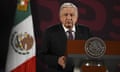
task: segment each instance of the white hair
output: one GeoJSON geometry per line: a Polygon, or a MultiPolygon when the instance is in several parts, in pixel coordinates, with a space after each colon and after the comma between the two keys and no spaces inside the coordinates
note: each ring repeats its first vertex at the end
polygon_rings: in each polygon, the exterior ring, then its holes
{"type": "Polygon", "coordinates": [[[68,2],[64,3],[60,6],[60,11],[64,8],[71,7],[75,8],[77,12],[77,16],[78,14],[78,10],[77,6],[72,3],[68,2]]]}
{"type": "Polygon", "coordinates": [[[76,9],[77,11],[77,7],[72,3],[68,2],[67,3],[63,3],[60,8],[60,9],[68,7],[72,7],[76,9]]]}

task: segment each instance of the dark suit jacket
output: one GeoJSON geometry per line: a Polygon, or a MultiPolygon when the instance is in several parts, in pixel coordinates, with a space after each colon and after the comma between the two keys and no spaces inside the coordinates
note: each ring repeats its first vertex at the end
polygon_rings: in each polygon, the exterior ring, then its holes
{"type": "MultiPolygon", "coordinates": [[[[40,52],[39,55],[43,63],[47,64],[48,66],[48,72],[60,72],[58,71],[65,72],[63,71],[67,72],[71,72],[70,71],[72,68],[72,61],[71,63],[68,59],[67,62],[68,60],[66,68],[64,71],[60,65],[58,65],[58,57],[63,56],[65,55],[66,47],[66,45],[67,37],[63,28],[61,24],[58,24],[53,26],[48,28],[45,32],[43,36],[42,47],[39,52],[40,52]]],[[[82,25],[76,24],[75,40],[86,39],[88,39],[91,35],[91,34],[88,28],[82,25]]]]}

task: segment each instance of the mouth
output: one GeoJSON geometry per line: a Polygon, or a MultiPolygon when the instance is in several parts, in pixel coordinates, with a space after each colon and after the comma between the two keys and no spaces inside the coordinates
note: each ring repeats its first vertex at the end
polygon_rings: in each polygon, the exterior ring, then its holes
{"type": "Polygon", "coordinates": [[[66,20],[66,24],[70,25],[74,23],[73,22],[72,20],[66,20]]]}
{"type": "Polygon", "coordinates": [[[70,28],[74,25],[73,24],[72,20],[66,20],[65,26],[68,28],[70,28]]]}

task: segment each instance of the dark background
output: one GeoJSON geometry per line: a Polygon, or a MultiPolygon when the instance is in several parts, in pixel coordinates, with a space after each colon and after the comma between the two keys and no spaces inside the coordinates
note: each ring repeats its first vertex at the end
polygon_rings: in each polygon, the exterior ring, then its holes
{"type": "Polygon", "coordinates": [[[15,0],[1,0],[0,5],[0,18],[1,24],[0,22],[1,27],[0,25],[1,29],[1,32],[0,37],[1,35],[0,44],[1,42],[0,47],[0,72],[2,72],[4,70],[5,66],[6,58],[8,49],[9,37],[13,23],[14,12],[15,8],[15,0]]]}
{"type": "MultiPolygon", "coordinates": [[[[120,41],[120,0],[31,0],[31,9],[32,7],[33,20],[35,29],[35,33],[37,44],[37,48],[40,48],[40,44],[41,36],[42,33],[48,26],[56,24],[59,20],[58,15],[58,8],[61,3],[67,1],[71,1],[76,4],[79,8],[79,23],[87,25],[92,31],[95,36],[98,36],[106,40],[111,40],[116,41],[116,40],[120,41]],[[80,3],[78,2],[81,1],[80,3]]],[[[0,69],[4,71],[6,59],[8,48],[9,38],[12,27],[14,21],[14,17],[16,5],[16,0],[1,0],[0,12],[1,26],[1,32],[0,36],[1,36],[0,42],[1,40],[0,49],[0,69]]]]}

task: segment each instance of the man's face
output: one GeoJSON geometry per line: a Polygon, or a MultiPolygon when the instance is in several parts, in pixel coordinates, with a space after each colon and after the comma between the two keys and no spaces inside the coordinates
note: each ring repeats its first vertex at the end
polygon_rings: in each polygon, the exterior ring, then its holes
{"type": "Polygon", "coordinates": [[[78,16],[77,13],[77,9],[76,9],[72,7],[64,7],[66,8],[62,8],[60,12],[60,20],[65,27],[68,28],[72,28],[74,24],[76,24],[78,16]]]}

